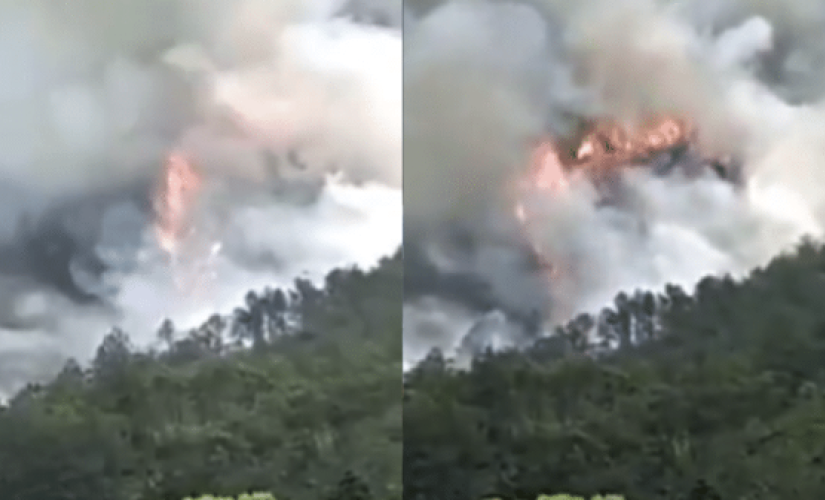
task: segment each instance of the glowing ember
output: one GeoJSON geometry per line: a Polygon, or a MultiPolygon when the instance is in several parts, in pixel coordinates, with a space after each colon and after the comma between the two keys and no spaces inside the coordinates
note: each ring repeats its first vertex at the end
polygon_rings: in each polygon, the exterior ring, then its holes
{"type": "Polygon", "coordinates": [[[189,160],[183,153],[176,151],[169,155],[164,167],[163,181],[156,198],[156,207],[158,218],[155,225],[155,231],[160,247],[173,256],[177,253],[180,243],[189,231],[189,212],[200,190],[202,183],[201,177],[189,160]]]}

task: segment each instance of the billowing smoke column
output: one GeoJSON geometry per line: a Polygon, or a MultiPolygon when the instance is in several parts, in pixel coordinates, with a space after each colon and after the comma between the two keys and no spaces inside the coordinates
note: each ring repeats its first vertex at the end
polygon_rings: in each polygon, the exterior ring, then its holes
{"type": "Polygon", "coordinates": [[[825,141],[823,62],[825,55],[825,4],[808,1],[781,2],[777,0],[585,1],[423,2],[410,6],[405,35],[404,118],[406,301],[405,348],[409,364],[435,345],[452,353],[527,340],[582,312],[598,312],[621,290],[662,289],[667,282],[690,287],[706,274],[742,275],[809,235],[819,239],[825,227],[825,141]]]}
{"type": "Polygon", "coordinates": [[[0,207],[0,395],[54,372],[68,355],[86,359],[112,325],[120,326],[140,342],[150,342],[162,319],[169,317],[184,329],[239,303],[248,290],[264,286],[286,286],[300,274],[315,278],[340,265],[368,266],[396,249],[401,240],[401,1],[243,0],[16,1],[2,0],[0,6],[0,207]]]}

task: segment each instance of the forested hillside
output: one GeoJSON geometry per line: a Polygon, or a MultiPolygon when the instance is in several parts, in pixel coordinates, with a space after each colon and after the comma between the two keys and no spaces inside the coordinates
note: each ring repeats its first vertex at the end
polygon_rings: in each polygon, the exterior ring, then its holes
{"type": "Polygon", "coordinates": [[[411,500],[477,500],[484,497],[535,498],[541,493],[563,491],[587,497],[600,493],[621,494],[632,500],[793,499],[825,498],[825,248],[806,241],[791,255],[782,256],[741,282],[726,278],[704,278],[692,296],[674,285],[659,294],[648,292],[617,296],[614,307],[595,316],[582,316],[523,352],[494,352],[476,360],[469,371],[456,370],[436,352],[406,377],[404,420],[404,498],[411,500]]]}
{"type": "Polygon", "coordinates": [[[215,316],[195,331],[179,332],[168,322],[157,332],[166,347],[151,351],[133,348],[126,333],[115,330],[104,339],[90,368],[71,361],[52,383],[25,388],[0,411],[0,498],[12,500],[171,500],[203,495],[234,496],[250,491],[270,492],[280,500],[392,499],[401,497],[401,315],[403,258],[400,251],[373,271],[338,270],[329,274],[322,289],[299,279],[294,291],[269,291],[248,294],[246,306],[227,318],[215,316]]]}

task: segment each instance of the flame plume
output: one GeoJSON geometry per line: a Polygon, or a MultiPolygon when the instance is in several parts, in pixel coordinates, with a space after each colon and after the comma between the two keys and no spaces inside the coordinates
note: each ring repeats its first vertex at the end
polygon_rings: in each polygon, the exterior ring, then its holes
{"type": "Polygon", "coordinates": [[[202,185],[202,178],[186,155],[179,151],[173,151],[167,158],[164,167],[162,182],[156,198],[156,209],[158,218],[155,224],[155,231],[159,246],[173,257],[177,255],[181,243],[191,229],[189,225],[190,212],[202,185]]]}
{"type": "Polygon", "coordinates": [[[214,242],[208,245],[208,254],[204,260],[190,251],[192,245],[199,246],[195,238],[195,228],[193,224],[193,207],[202,191],[204,178],[185,153],[177,150],[169,154],[165,163],[161,182],[155,197],[155,205],[157,217],[153,227],[159,247],[169,256],[174,280],[178,289],[189,292],[206,290],[204,279],[214,274],[212,270],[213,261],[221,249],[220,243],[214,242]],[[181,259],[186,261],[187,266],[180,267],[181,259]]]}
{"type": "Polygon", "coordinates": [[[695,141],[696,136],[694,126],[686,120],[669,116],[658,116],[644,121],[636,127],[626,127],[613,120],[603,120],[587,124],[577,137],[567,141],[549,137],[543,138],[533,147],[528,172],[518,181],[519,191],[514,207],[514,215],[522,228],[531,251],[547,279],[552,281],[565,280],[573,284],[572,270],[558,264],[557,259],[546,251],[531,235],[531,228],[538,216],[529,210],[524,200],[530,197],[554,196],[569,189],[571,175],[584,175],[596,184],[606,181],[620,169],[630,167],[650,160],[658,154],[679,146],[687,146],[695,141]]]}

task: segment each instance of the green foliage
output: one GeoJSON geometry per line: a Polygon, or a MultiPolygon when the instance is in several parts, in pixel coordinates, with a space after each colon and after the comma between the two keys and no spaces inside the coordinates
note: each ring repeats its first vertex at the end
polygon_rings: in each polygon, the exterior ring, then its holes
{"type": "MultiPolygon", "coordinates": [[[[218,497],[210,495],[206,495],[196,498],[188,497],[184,500],[276,500],[270,493],[254,493],[252,494],[243,494],[237,497],[218,497]]],[[[584,497],[568,495],[569,494],[556,494],[554,495],[541,495],[535,500],[588,500],[584,497]]],[[[589,500],[624,500],[624,497],[620,495],[596,495],[589,500]]],[[[497,499],[486,499],[489,500],[499,500],[497,499]]]]}
{"type": "Polygon", "coordinates": [[[125,333],[116,330],[105,338],[91,367],[85,368],[71,361],[51,384],[25,388],[0,411],[0,490],[4,499],[31,500],[103,499],[108,500],[163,500],[191,497],[207,491],[220,497],[251,491],[271,492],[280,500],[356,500],[339,494],[356,482],[358,494],[384,499],[401,498],[401,297],[403,261],[400,252],[373,271],[343,270],[331,272],[321,290],[299,279],[293,292],[270,291],[248,295],[246,306],[227,318],[215,316],[195,331],[179,332],[167,322],[158,334],[165,348],[147,352],[134,349],[125,333]]]}
{"type": "Polygon", "coordinates": [[[184,500],[277,500],[269,493],[254,493],[250,494],[242,494],[237,497],[219,497],[210,495],[206,495],[195,498],[191,497],[188,497],[184,500]]]}
{"type": "MultiPolygon", "coordinates": [[[[587,497],[579,496],[575,496],[567,494],[556,494],[552,495],[539,495],[536,500],[587,500],[587,497]]],[[[590,498],[590,500],[624,500],[624,497],[620,495],[597,495],[590,498]]],[[[500,500],[498,499],[488,499],[491,500],[500,500]]]]}
{"type": "Polygon", "coordinates": [[[542,491],[567,491],[585,497],[617,491],[635,500],[825,498],[825,307],[825,248],[806,242],[792,255],[781,256],[740,283],[727,278],[706,278],[692,296],[671,285],[661,294],[641,293],[618,295],[615,306],[586,321],[578,319],[525,351],[490,353],[476,360],[470,370],[457,370],[436,355],[406,376],[404,413],[404,498],[435,500],[471,500],[490,496],[509,499],[537,497],[542,491]]]}

